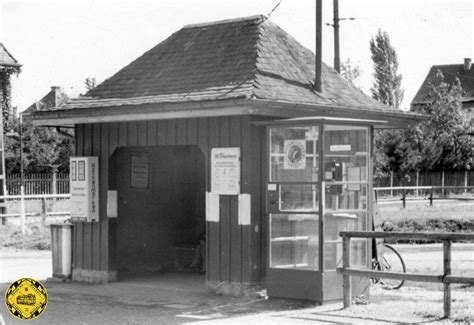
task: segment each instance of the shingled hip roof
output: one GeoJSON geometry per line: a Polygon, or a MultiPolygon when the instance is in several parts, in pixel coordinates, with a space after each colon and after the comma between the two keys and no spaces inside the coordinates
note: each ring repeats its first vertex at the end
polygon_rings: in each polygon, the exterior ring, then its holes
{"type": "Polygon", "coordinates": [[[420,116],[391,109],[366,95],[351,83],[345,80],[333,69],[323,64],[322,70],[323,92],[316,92],[313,87],[315,56],[287,33],[262,15],[244,18],[185,26],[90,91],[83,97],[71,100],[63,106],[47,111],[34,112],[33,118],[36,125],[49,125],[119,121],[205,116],[253,114],[286,117],[325,115],[329,114],[350,117],[361,115],[372,118],[392,118],[404,127],[408,125],[407,121],[418,120],[420,116]]]}
{"type": "Polygon", "coordinates": [[[335,107],[346,107],[383,110],[387,108],[364,94],[358,89],[338,75],[336,71],[323,65],[323,93],[316,93],[312,87],[315,63],[314,54],[297,42],[294,38],[263,16],[255,16],[246,18],[203,24],[185,26],[89,92],[86,97],[76,99],[67,104],[63,109],[102,107],[148,104],[164,102],[174,102],[233,99],[237,98],[258,99],[314,104],[335,107]]]}

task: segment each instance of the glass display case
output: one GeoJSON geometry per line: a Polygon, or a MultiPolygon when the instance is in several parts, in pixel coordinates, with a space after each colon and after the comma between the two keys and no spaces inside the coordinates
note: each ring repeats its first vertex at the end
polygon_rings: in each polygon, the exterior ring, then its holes
{"type": "MultiPolygon", "coordinates": [[[[267,187],[267,210],[269,221],[267,288],[269,295],[317,300],[324,301],[336,297],[336,291],[342,291],[333,286],[342,285],[342,277],[336,274],[337,267],[342,266],[342,240],[339,236],[339,231],[354,230],[368,230],[370,222],[370,200],[371,137],[372,131],[370,125],[360,125],[337,123],[329,123],[325,120],[299,125],[272,125],[268,127],[269,168],[267,187]],[[281,285],[282,281],[293,286],[281,285]]],[[[361,268],[369,266],[370,248],[366,239],[357,240],[353,239],[351,247],[352,266],[361,268]]]]}

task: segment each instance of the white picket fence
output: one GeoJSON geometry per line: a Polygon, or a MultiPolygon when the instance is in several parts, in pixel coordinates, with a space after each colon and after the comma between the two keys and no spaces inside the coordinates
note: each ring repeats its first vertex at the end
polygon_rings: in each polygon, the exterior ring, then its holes
{"type": "MultiPolygon", "coordinates": [[[[24,179],[25,195],[59,194],[69,194],[69,174],[65,173],[36,173],[32,174],[25,174],[24,179]]],[[[6,180],[6,188],[8,195],[20,195],[21,175],[19,174],[8,174],[6,180]]]]}

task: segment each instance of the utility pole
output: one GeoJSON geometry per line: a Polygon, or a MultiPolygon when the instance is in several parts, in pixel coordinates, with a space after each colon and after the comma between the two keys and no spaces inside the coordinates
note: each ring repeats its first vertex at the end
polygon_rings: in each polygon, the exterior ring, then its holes
{"type": "Polygon", "coordinates": [[[19,116],[19,130],[20,152],[20,179],[21,177],[20,184],[20,196],[21,224],[21,230],[23,235],[27,234],[26,233],[26,216],[25,199],[24,176],[23,153],[23,120],[22,113],[20,113],[19,116]]]}
{"type": "Polygon", "coordinates": [[[315,90],[318,92],[322,92],[322,0],[316,0],[316,53],[315,83],[315,90]]]}
{"type": "Polygon", "coordinates": [[[339,36],[339,3],[338,5],[339,0],[333,0],[333,16],[334,38],[334,68],[339,74],[340,72],[340,57],[339,36]]]}

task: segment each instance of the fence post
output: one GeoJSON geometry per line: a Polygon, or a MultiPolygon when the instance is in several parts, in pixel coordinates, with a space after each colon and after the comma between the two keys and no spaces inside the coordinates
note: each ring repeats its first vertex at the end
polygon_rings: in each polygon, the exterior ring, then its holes
{"type": "Polygon", "coordinates": [[[430,191],[430,195],[429,199],[430,201],[430,206],[433,206],[433,187],[431,187],[430,191]]]}
{"type": "MultiPolygon", "coordinates": [[[[352,295],[351,284],[351,276],[349,275],[343,274],[343,305],[345,309],[351,306],[352,295]]],[[[344,236],[342,246],[343,244],[343,270],[350,268],[351,255],[350,246],[350,242],[351,238],[348,236],[344,236]]]]}
{"type": "MultiPolygon", "coordinates": [[[[393,188],[393,171],[391,171],[390,174],[390,187],[393,188]]],[[[390,192],[390,196],[393,197],[393,191],[391,188],[390,192]]]]}
{"type": "Polygon", "coordinates": [[[42,209],[41,214],[41,225],[44,226],[46,222],[46,199],[44,196],[41,200],[42,209]]]}
{"type": "Polygon", "coordinates": [[[468,178],[468,172],[469,171],[465,170],[464,175],[464,194],[467,194],[468,178]]]}
{"type": "Polygon", "coordinates": [[[403,207],[405,210],[406,206],[406,190],[407,189],[403,188],[402,193],[402,199],[403,207]]]}
{"type": "Polygon", "coordinates": [[[417,186],[416,193],[417,198],[419,195],[419,188],[418,190],[419,184],[419,172],[417,169],[416,174],[416,188],[417,186]]]}
{"type": "Polygon", "coordinates": [[[24,185],[22,184],[20,188],[20,207],[21,227],[21,231],[24,236],[26,233],[26,217],[25,200],[24,198],[25,194],[24,185]]]}
{"type": "MultiPolygon", "coordinates": [[[[451,274],[451,242],[450,240],[447,240],[443,241],[443,264],[444,276],[443,278],[451,274]]],[[[451,291],[450,284],[448,283],[444,283],[444,316],[445,318],[449,318],[451,313],[451,291]]]]}
{"type": "Polygon", "coordinates": [[[53,171],[52,180],[52,194],[57,194],[57,171],[55,170],[53,171]]]}
{"type": "Polygon", "coordinates": [[[445,188],[444,190],[445,182],[445,174],[443,170],[441,173],[442,180],[441,178],[442,188],[442,195],[444,198],[445,194],[445,188]]]}

